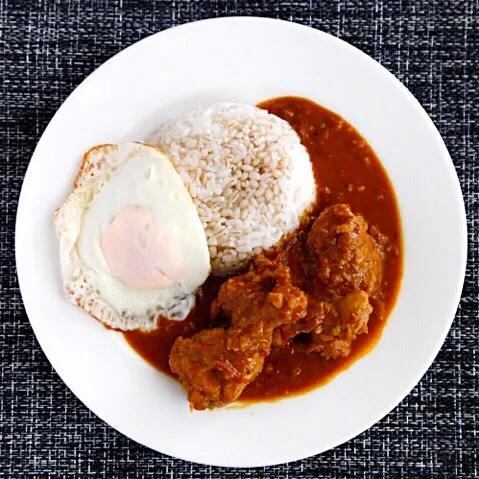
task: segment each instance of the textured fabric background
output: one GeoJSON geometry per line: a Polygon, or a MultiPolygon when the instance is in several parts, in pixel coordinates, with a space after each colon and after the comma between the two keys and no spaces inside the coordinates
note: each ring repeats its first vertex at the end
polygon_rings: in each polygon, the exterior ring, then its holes
{"type": "Polygon", "coordinates": [[[431,1],[300,1],[221,1],[56,1],[0,0],[0,71],[1,75],[0,140],[1,223],[0,240],[1,319],[0,324],[1,400],[0,423],[0,478],[34,477],[61,478],[95,476],[109,478],[169,477],[174,478],[313,478],[428,477],[467,478],[478,477],[479,411],[478,295],[479,169],[478,146],[479,5],[477,0],[431,1]],[[95,68],[124,47],[152,33],[196,19],[227,15],[255,15],[277,17],[316,27],[344,39],[371,55],[407,85],[435,122],[451,153],[463,190],[468,216],[469,238],[469,260],[463,296],[453,327],[433,366],[409,396],[382,421],[352,441],[322,455],[299,462],[265,469],[231,470],[194,465],[163,456],[138,445],[108,427],[83,406],[55,374],[36,341],[23,308],[15,274],[14,251],[14,228],[17,198],[31,154],[49,120],[71,91],[95,68]]]}

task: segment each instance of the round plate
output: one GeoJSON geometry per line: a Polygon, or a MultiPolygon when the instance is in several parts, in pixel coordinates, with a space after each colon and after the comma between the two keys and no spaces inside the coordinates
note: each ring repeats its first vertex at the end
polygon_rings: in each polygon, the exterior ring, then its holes
{"type": "Polygon", "coordinates": [[[107,423],[130,438],[157,451],[190,461],[225,466],[264,466],[291,461],[316,454],[343,443],[373,425],[399,403],[421,378],[440,349],[453,319],[460,298],[466,263],[466,231],[464,206],[458,181],[445,145],[429,117],[405,87],[375,61],[343,41],[313,29],[282,21],[253,18],[223,18],[188,24],[148,37],[116,55],[87,78],[69,97],[55,115],[38,144],[26,174],[19,203],[16,231],[17,268],[25,307],[40,345],[60,377],[83,403],[107,423]],[[210,102],[228,101],[253,103],[280,95],[305,96],[340,114],[357,128],[375,150],[389,174],[396,191],[403,223],[405,255],[404,275],[399,299],[376,348],[328,384],[307,394],[282,400],[207,412],[191,412],[179,384],[149,366],[127,346],[120,334],[108,330],[63,298],[57,245],[52,213],[66,198],[84,152],[94,145],[144,139],[164,120],[186,109],[210,102]]]}

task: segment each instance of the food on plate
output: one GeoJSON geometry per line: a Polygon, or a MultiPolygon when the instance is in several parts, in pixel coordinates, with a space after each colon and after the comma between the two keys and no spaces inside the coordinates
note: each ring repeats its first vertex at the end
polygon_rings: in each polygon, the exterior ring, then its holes
{"type": "Polygon", "coordinates": [[[309,267],[315,280],[319,281],[332,293],[341,294],[358,290],[362,290],[371,293],[375,292],[380,284],[382,272],[382,260],[380,248],[377,242],[368,232],[368,224],[361,215],[355,215],[347,204],[337,204],[326,208],[314,222],[308,234],[307,243],[308,250],[311,256],[311,263],[309,267]]]}
{"type": "Polygon", "coordinates": [[[328,284],[336,284],[330,277],[350,278],[352,270],[360,278],[380,277],[382,266],[382,253],[375,243],[371,248],[377,256],[374,261],[365,261],[364,256],[358,253],[358,244],[369,243],[352,225],[361,225],[364,229],[361,234],[372,238],[367,234],[368,225],[360,215],[353,214],[347,205],[337,204],[325,209],[314,222],[308,234],[296,239],[297,244],[305,250],[303,269],[312,272],[309,285],[303,286],[303,290],[293,285],[294,274],[279,258],[274,262],[258,255],[248,273],[230,278],[221,287],[211,309],[212,320],[223,314],[228,320],[228,327],[203,330],[189,339],[179,337],[173,345],[170,355],[170,367],[187,391],[191,407],[199,410],[223,406],[237,399],[245,387],[261,373],[265,358],[271,353],[271,346],[284,347],[298,335],[304,335],[300,346],[310,353],[318,353],[326,359],[349,356],[353,342],[359,334],[367,333],[367,324],[372,310],[366,290],[370,289],[371,282],[365,281],[350,282],[339,290],[328,290],[328,284]],[[335,271],[318,289],[314,277],[317,269],[335,271]],[[320,263],[319,268],[309,266],[316,262],[320,263]],[[323,262],[317,261],[324,256],[328,260],[323,262]]]}
{"type": "Polygon", "coordinates": [[[185,390],[192,409],[211,409],[225,406],[236,400],[251,401],[274,399],[306,391],[327,381],[370,349],[378,339],[398,293],[402,271],[402,251],[400,219],[393,188],[375,153],[355,129],[339,116],[307,99],[284,97],[263,102],[258,109],[244,105],[224,104],[199,108],[163,125],[152,140],[168,154],[192,196],[205,230],[214,271],[198,290],[196,306],[182,322],[159,318],[156,330],[151,332],[133,331],[124,334],[130,345],[155,367],[179,380],[185,390]],[[242,204],[246,207],[243,219],[242,204]]]}
{"type": "Polygon", "coordinates": [[[56,232],[60,242],[60,258],[65,293],[68,299],[111,328],[123,330],[139,329],[150,330],[155,328],[159,315],[172,319],[184,319],[195,304],[195,294],[198,287],[204,283],[210,271],[210,262],[205,233],[193,202],[182,180],[167,157],[155,147],[142,144],[130,143],[122,145],[101,145],[91,149],[85,155],[74,184],[73,191],[65,202],[55,213],[56,232]]]}
{"type": "Polygon", "coordinates": [[[213,319],[223,315],[228,319],[229,327],[203,330],[189,339],[178,338],[172,348],[169,361],[171,368],[187,391],[191,407],[200,410],[223,406],[237,399],[246,386],[253,381],[262,370],[265,357],[269,355],[275,329],[294,324],[306,316],[307,297],[299,288],[292,285],[290,272],[287,266],[276,264],[260,256],[253,263],[250,271],[245,274],[231,278],[222,285],[211,309],[213,319]]]}
{"type": "Polygon", "coordinates": [[[368,333],[368,321],[373,309],[370,303],[368,294],[360,290],[349,293],[342,297],[336,297],[321,310],[326,312],[323,314],[320,328],[313,330],[306,347],[309,352],[318,352],[326,358],[330,358],[347,357],[351,352],[352,344],[359,334],[368,333]]]}
{"type": "Polygon", "coordinates": [[[312,166],[308,153],[294,129],[286,121],[259,108],[250,105],[230,103],[223,103],[197,108],[162,125],[149,142],[160,147],[171,159],[188,188],[197,208],[206,233],[214,274],[230,274],[244,268],[252,258],[263,250],[273,247],[285,234],[295,230],[303,217],[312,207],[316,198],[316,189],[312,166]]]}
{"type": "Polygon", "coordinates": [[[373,150],[354,128],[337,115],[306,99],[284,96],[255,106],[227,103],[199,107],[163,124],[149,141],[154,144],[99,145],[86,153],[69,199],[55,212],[64,287],[68,299],[111,328],[123,330],[127,341],[149,362],[177,379],[185,390],[192,410],[221,408],[239,399],[245,401],[270,399],[305,391],[324,382],[366,352],[379,337],[397,296],[402,272],[402,247],[399,214],[392,186],[373,150]]]}

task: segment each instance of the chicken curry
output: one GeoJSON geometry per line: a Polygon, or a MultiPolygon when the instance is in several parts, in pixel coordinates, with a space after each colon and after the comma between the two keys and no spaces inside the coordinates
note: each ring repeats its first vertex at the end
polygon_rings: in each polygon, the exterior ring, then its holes
{"type": "Polygon", "coordinates": [[[158,329],[149,333],[134,331],[125,333],[126,340],[145,359],[160,370],[179,379],[187,392],[191,407],[198,410],[224,406],[236,400],[253,401],[278,398],[307,391],[324,383],[371,349],[378,340],[398,294],[402,272],[403,253],[399,213],[393,188],[374,151],[352,126],[339,116],[309,100],[295,97],[283,97],[262,102],[259,106],[289,122],[299,135],[311,158],[317,187],[317,205],[298,230],[284,239],[277,247],[256,257],[246,273],[229,278],[210,277],[199,292],[196,306],[185,321],[172,321],[161,318],[158,329]]]}

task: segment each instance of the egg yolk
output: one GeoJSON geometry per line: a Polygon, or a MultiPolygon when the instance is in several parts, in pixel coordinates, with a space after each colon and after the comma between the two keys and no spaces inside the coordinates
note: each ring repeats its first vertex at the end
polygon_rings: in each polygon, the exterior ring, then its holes
{"type": "Polygon", "coordinates": [[[100,239],[100,246],[104,257],[112,273],[126,285],[133,288],[145,290],[162,290],[180,279],[181,267],[182,260],[181,253],[176,245],[172,234],[164,229],[149,207],[125,206],[116,216],[100,239]]]}

